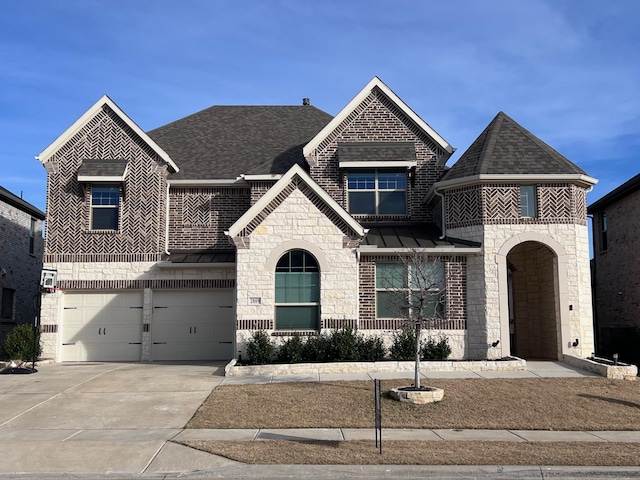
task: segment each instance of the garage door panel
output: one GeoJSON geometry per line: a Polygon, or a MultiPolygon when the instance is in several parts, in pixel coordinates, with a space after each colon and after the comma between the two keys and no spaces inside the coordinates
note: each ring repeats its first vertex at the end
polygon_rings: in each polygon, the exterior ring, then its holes
{"type": "Polygon", "coordinates": [[[199,291],[154,291],[154,301],[153,316],[151,329],[152,341],[152,360],[226,360],[232,358],[233,352],[234,320],[234,308],[234,294],[233,290],[203,290],[199,291]]]}
{"type": "Polygon", "coordinates": [[[62,361],[140,361],[142,351],[142,292],[117,292],[99,293],[66,293],[64,300],[64,315],[62,327],[62,361]]]}

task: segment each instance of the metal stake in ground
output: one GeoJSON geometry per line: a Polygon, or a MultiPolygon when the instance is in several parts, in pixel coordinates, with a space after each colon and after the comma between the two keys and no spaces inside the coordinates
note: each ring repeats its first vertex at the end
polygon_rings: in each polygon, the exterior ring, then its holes
{"type": "Polygon", "coordinates": [[[375,429],[376,447],[379,447],[379,453],[382,454],[382,430],[381,421],[382,417],[381,412],[381,379],[374,379],[374,393],[375,415],[375,429]]]}

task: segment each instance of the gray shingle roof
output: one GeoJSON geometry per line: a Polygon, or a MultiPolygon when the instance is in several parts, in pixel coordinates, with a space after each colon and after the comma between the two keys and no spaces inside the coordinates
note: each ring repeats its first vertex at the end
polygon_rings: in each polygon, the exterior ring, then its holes
{"type": "Polygon", "coordinates": [[[93,177],[104,176],[110,177],[121,176],[124,174],[128,162],[125,160],[84,160],[81,166],[78,170],[77,176],[89,176],[93,177]]]}
{"type": "Polygon", "coordinates": [[[603,210],[611,204],[639,190],[640,190],[640,173],[630,179],[601,198],[588,206],[588,213],[590,214],[598,212],[603,210]]]}
{"type": "Polygon", "coordinates": [[[450,180],[484,174],[496,175],[503,174],[585,174],[585,172],[562,155],[524,128],[503,112],[499,112],[493,120],[451,168],[442,180],[450,180]]]}
{"type": "Polygon", "coordinates": [[[340,143],[338,147],[338,157],[340,162],[361,162],[384,161],[416,161],[415,143],[411,142],[350,142],[346,143],[340,143]]]}
{"type": "Polygon", "coordinates": [[[0,186],[0,201],[8,204],[25,212],[29,214],[33,217],[39,220],[45,220],[45,213],[36,207],[10,192],[10,191],[0,186]]]}
{"type": "Polygon", "coordinates": [[[149,136],[167,152],[181,170],[169,177],[174,180],[215,179],[233,179],[242,174],[283,174],[294,164],[304,165],[303,146],[317,134],[333,117],[311,105],[305,106],[214,106],[148,132],[149,136]]]}

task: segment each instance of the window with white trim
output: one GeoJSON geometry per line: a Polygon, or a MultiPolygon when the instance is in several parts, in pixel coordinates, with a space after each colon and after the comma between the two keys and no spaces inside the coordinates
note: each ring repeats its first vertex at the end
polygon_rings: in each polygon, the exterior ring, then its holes
{"type": "Polygon", "coordinates": [[[395,262],[380,262],[376,264],[376,318],[404,318],[416,316],[416,309],[422,308],[422,315],[425,318],[440,317],[444,316],[444,264],[439,261],[418,264],[395,262]]]}
{"type": "Polygon", "coordinates": [[[406,170],[390,170],[376,169],[374,170],[356,170],[348,172],[347,179],[348,201],[348,210],[350,214],[373,215],[403,215],[407,213],[406,170]]]}
{"type": "Polygon", "coordinates": [[[95,184],[91,186],[91,230],[118,230],[119,218],[120,189],[119,185],[95,184]]]}
{"type": "Polygon", "coordinates": [[[533,185],[521,185],[520,188],[520,217],[528,217],[532,218],[536,216],[536,187],[533,185]]]}
{"type": "Polygon", "coordinates": [[[319,329],[320,283],[320,273],[317,260],[308,252],[303,250],[292,250],[285,253],[279,260],[276,266],[275,279],[275,330],[315,330],[319,329]]]}

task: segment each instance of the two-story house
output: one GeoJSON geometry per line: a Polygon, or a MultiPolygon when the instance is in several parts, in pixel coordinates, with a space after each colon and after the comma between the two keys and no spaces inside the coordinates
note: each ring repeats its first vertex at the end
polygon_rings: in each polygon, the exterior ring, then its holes
{"type": "MultiPolygon", "coordinates": [[[[400,258],[418,250],[437,260],[446,294],[443,316],[432,332],[448,336],[455,358],[497,358],[510,355],[557,359],[568,353],[585,356],[593,351],[586,209],[586,193],[596,180],[501,112],[449,171],[445,165],[455,149],[376,76],[334,118],[304,100],[301,106],[214,106],[146,133],[109,98],[103,97],[37,157],[48,171],[48,229],[44,267],[58,272],[57,290],[44,296],[42,318],[45,350],[59,360],[114,360],[141,361],[229,359],[243,353],[248,336],[261,329],[277,337],[320,332],[344,326],[389,337],[404,323],[383,301],[390,293],[383,274],[404,269],[400,258]]],[[[412,289],[411,273],[405,270],[406,290],[412,289]]]]}
{"type": "Polygon", "coordinates": [[[638,282],[640,271],[640,259],[637,254],[640,243],[637,234],[639,229],[637,212],[640,207],[640,175],[636,175],[588,207],[588,212],[593,218],[593,294],[597,344],[596,351],[599,355],[611,358],[615,354],[619,354],[619,360],[640,364],[640,352],[637,345],[640,340],[640,286],[638,282]]]}
{"type": "Polygon", "coordinates": [[[42,236],[42,223],[45,218],[44,212],[4,188],[0,186],[0,345],[4,343],[7,333],[19,324],[34,324],[36,319],[42,259],[44,244],[42,236]]]}

